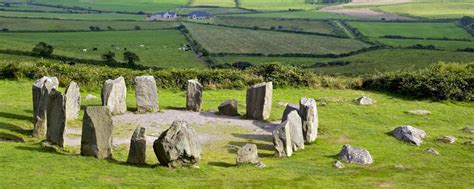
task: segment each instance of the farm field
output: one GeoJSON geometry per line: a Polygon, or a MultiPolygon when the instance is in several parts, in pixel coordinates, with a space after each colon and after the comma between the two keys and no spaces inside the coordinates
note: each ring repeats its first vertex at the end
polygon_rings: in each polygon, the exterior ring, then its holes
{"type": "Polygon", "coordinates": [[[311,69],[319,73],[328,74],[372,74],[378,72],[404,70],[409,70],[423,68],[439,62],[453,62],[468,63],[474,61],[474,53],[425,50],[403,49],[383,49],[381,50],[371,51],[347,57],[337,58],[308,58],[286,57],[258,57],[234,56],[214,57],[215,61],[221,64],[229,63],[230,64],[238,62],[249,62],[255,64],[262,64],[277,63],[289,65],[295,65],[305,67],[311,66],[316,63],[334,62],[338,61],[347,62],[351,62],[349,65],[328,67],[312,68],[311,69]]]}
{"type": "Polygon", "coordinates": [[[416,40],[396,39],[378,39],[376,40],[388,45],[396,47],[410,47],[419,44],[426,46],[431,45],[435,46],[438,49],[445,50],[454,51],[458,49],[470,48],[474,47],[474,42],[472,41],[454,41],[432,40],[416,40]]]}
{"type": "Polygon", "coordinates": [[[6,28],[10,31],[89,31],[91,26],[95,26],[100,27],[101,30],[135,30],[135,27],[138,26],[143,30],[160,29],[164,29],[175,28],[179,26],[179,22],[156,22],[134,21],[90,21],[68,20],[42,19],[32,18],[0,18],[0,29],[6,28]]]}
{"type": "Polygon", "coordinates": [[[359,41],[348,39],[344,39],[320,36],[286,33],[270,31],[259,31],[248,29],[240,29],[207,25],[200,24],[186,23],[185,25],[194,39],[211,53],[252,53],[275,54],[295,53],[308,54],[337,54],[346,53],[369,47],[369,45],[359,41]]]}
{"type": "Polygon", "coordinates": [[[299,9],[314,9],[319,7],[322,5],[318,5],[306,4],[304,0],[240,0],[241,4],[241,7],[248,9],[263,10],[280,10],[299,9]]]}
{"type": "Polygon", "coordinates": [[[419,17],[436,19],[441,18],[460,18],[464,16],[474,16],[474,3],[451,3],[449,2],[445,3],[441,3],[437,2],[421,3],[412,3],[392,5],[387,5],[376,7],[381,11],[397,13],[398,14],[414,16],[419,17]]]}
{"type": "MultiPolygon", "coordinates": [[[[4,10],[15,11],[34,11],[57,12],[67,12],[67,10],[66,10],[62,8],[47,7],[43,6],[38,6],[28,5],[25,3],[21,3],[19,4],[10,4],[9,7],[1,6],[0,5],[0,9],[4,10]]],[[[81,12],[79,11],[78,11],[76,12],[81,12]]],[[[73,11],[71,10],[70,10],[69,11],[73,11]]]]}
{"type": "MultiPolygon", "coordinates": [[[[324,99],[328,105],[319,107],[320,131],[317,142],[296,153],[290,158],[275,158],[271,149],[271,138],[254,139],[247,135],[248,130],[235,126],[226,126],[228,130],[219,125],[192,125],[198,133],[220,134],[235,136],[219,140],[211,144],[203,145],[203,155],[198,169],[179,168],[173,169],[157,166],[157,160],[151,148],[147,149],[147,165],[142,167],[129,166],[125,164],[128,152],[128,145],[116,146],[113,151],[113,160],[98,160],[77,155],[79,151],[78,147],[66,147],[65,152],[58,152],[44,148],[35,140],[28,136],[32,128],[31,105],[31,80],[10,81],[0,79],[0,96],[3,109],[0,113],[0,137],[23,138],[27,143],[1,142],[0,157],[3,161],[0,171],[9,173],[0,178],[3,187],[28,187],[34,185],[38,187],[112,187],[118,184],[122,187],[209,187],[218,185],[222,187],[254,187],[264,185],[270,187],[306,187],[317,188],[340,187],[392,187],[396,188],[411,187],[445,187],[468,188],[474,184],[467,169],[474,168],[472,147],[461,144],[473,135],[458,131],[473,122],[474,107],[472,103],[433,102],[424,100],[418,101],[380,93],[349,90],[310,89],[306,88],[275,89],[273,97],[274,108],[272,112],[272,119],[279,119],[284,108],[277,106],[277,102],[297,102],[301,96],[324,99]],[[374,159],[374,164],[367,166],[346,164],[346,168],[341,170],[333,167],[334,157],[345,143],[368,149],[374,159]],[[251,166],[235,166],[235,152],[233,146],[239,146],[249,142],[259,145],[259,154],[267,168],[257,169],[251,166]],[[426,131],[428,135],[421,147],[401,142],[385,133],[398,126],[406,124],[414,125],[426,131]],[[377,100],[377,105],[368,107],[356,106],[352,100],[361,95],[367,95],[377,100]],[[447,133],[455,135],[460,139],[455,144],[441,145],[435,139],[447,133]],[[404,111],[421,108],[431,110],[433,115],[423,116],[408,115],[404,111]],[[423,151],[429,147],[435,147],[442,155],[436,156],[423,151]],[[15,95],[11,95],[11,88],[15,88],[15,95]],[[451,182],[456,179],[463,182],[451,182]]],[[[221,101],[231,98],[243,102],[245,98],[245,90],[210,90],[204,92],[204,110],[214,110],[221,101]]],[[[184,106],[185,99],[183,91],[160,90],[160,106],[164,109],[184,106]]],[[[114,135],[126,135],[133,131],[134,125],[123,125],[114,129],[114,135]]],[[[132,109],[135,103],[134,90],[129,90],[127,103],[132,109]]],[[[84,102],[85,106],[101,104],[99,99],[84,102]]],[[[82,97],[90,94],[99,95],[100,91],[82,91],[82,97]]],[[[69,127],[76,128],[80,121],[73,122],[69,127]]]]}
{"type": "Polygon", "coordinates": [[[307,10],[309,11],[294,11],[274,12],[260,13],[246,14],[242,14],[238,16],[247,17],[258,17],[277,18],[285,18],[306,19],[355,19],[352,17],[338,14],[330,13],[315,11],[311,11],[307,10]]]}
{"type": "Polygon", "coordinates": [[[36,3],[41,3],[55,5],[62,5],[71,7],[76,6],[86,8],[90,7],[90,8],[98,10],[117,11],[126,11],[139,12],[137,11],[149,12],[164,11],[186,5],[188,2],[188,0],[141,0],[137,1],[121,0],[103,0],[99,1],[91,0],[35,0],[36,3]]]}
{"type": "Polygon", "coordinates": [[[137,21],[135,20],[143,21],[144,19],[144,15],[121,14],[106,13],[98,14],[93,14],[65,13],[50,13],[28,12],[24,12],[4,11],[0,11],[0,17],[10,17],[33,18],[48,18],[59,19],[82,20],[132,20],[137,21]]]}
{"type": "Polygon", "coordinates": [[[135,52],[141,58],[140,64],[149,66],[186,68],[193,67],[204,67],[204,64],[198,60],[194,53],[190,51],[185,52],[178,49],[187,42],[182,34],[177,30],[158,30],[154,31],[126,31],[104,32],[80,32],[58,33],[0,33],[0,49],[9,49],[26,51],[30,51],[38,42],[42,41],[52,45],[55,49],[54,54],[83,59],[101,59],[102,54],[109,51],[116,52],[116,60],[122,60],[122,54],[125,48],[130,51],[135,52]],[[93,48],[98,48],[98,51],[92,51],[93,48]],[[83,53],[82,49],[89,49],[83,53]],[[144,44],[144,48],[139,46],[144,44]]]}
{"type": "Polygon", "coordinates": [[[191,0],[191,6],[211,6],[228,7],[235,7],[236,5],[234,0],[191,0]]]}
{"type": "Polygon", "coordinates": [[[183,7],[181,8],[177,8],[176,11],[180,14],[189,14],[190,12],[197,11],[203,11],[208,12],[215,15],[221,15],[234,14],[251,13],[255,11],[253,11],[230,7],[208,7],[204,8],[200,7],[183,7]]]}

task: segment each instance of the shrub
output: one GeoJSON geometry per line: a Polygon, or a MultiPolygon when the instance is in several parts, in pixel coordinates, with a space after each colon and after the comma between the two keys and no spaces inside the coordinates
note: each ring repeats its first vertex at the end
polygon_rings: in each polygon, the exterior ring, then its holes
{"type": "Polygon", "coordinates": [[[128,64],[130,68],[132,68],[136,67],[136,62],[140,61],[140,59],[138,55],[134,53],[129,51],[125,51],[123,54],[124,62],[125,60],[128,64]]]}
{"type": "Polygon", "coordinates": [[[141,30],[141,27],[139,26],[134,26],[134,29],[137,30],[141,30]]]}
{"type": "Polygon", "coordinates": [[[116,63],[117,61],[115,59],[115,53],[113,52],[109,51],[105,53],[101,56],[104,61],[108,63],[116,63]]]}
{"type": "Polygon", "coordinates": [[[53,52],[54,50],[53,46],[50,45],[45,43],[46,42],[40,42],[33,48],[32,53],[39,56],[49,57],[53,52]]]}

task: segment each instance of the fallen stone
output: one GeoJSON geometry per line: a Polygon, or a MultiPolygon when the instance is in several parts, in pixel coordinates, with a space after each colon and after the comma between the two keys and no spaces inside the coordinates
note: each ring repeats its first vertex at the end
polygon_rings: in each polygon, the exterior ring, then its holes
{"type": "Polygon", "coordinates": [[[422,130],[408,125],[406,126],[402,126],[397,128],[390,132],[396,138],[400,140],[412,143],[418,146],[419,146],[423,143],[422,139],[426,136],[426,133],[422,130]]]}
{"type": "Polygon", "coordinates": [[[345,161],[349,163],[356,164],[372,164],[373,162],[373,160],[369,152],[369,151],[366,150],[361,148],[355,147],[351,147],[351,146],[347,144],[343,146],[343,147],[338,155],[338,157],[345,161]]]}
{"type": "Polygon", "coordinates": [[[294,104],[290,103],[287,104],[282,116],[282,122],[287,120],[287,117],[289,113],[295,110],[299,112],[300,108],[299,110],[299,105],[294,104]]]}
{"type": "Polygon", "coordinates": [[[196,164],[200,161],[201,157],[201,147],[197,140],[197,137],[193,129],[184,121],[174,121],[170,128],[163,132],[155,142],[153,146],[155,154],[157,157],[161,165],[172,167],[185,166],[192,166],[196,164]]]}
{"type": "Polygon", "coordinates": [[[78,119],[81,106],[81,100],[80,91],[79,87],[76,82],[72,81],[67,88],[65,92],[66,100],[66,116],[67,120],[73,120],[78,119]]]}
{"type": "Polygon", "coordinates": [[[439,138],[438,141],[448,144],[452,144],[456,142],[457,138],[453,136],[446,136],[439,138]]]}
{"type": "Polygon", "coordinates": [[[81,142],[81,155],[86,156],[93,156],[99,159],[104,159],[112,157],[112,134],[113,126],[112,115],[108,107],[102,106],[91,106],[86,108],[85,113],[83,119],[83,124],[81,142]]]}
{"type": "Polygon", "coordinates": [[[336,169],[341,169],[345,167],[343,163],[338,160],[337,159],[334,163],[334,167],[338,168],[336,169]]]}
{"type": "Polygon", "coordinates": [[[49,94],[53,88],[58,88],[59,82],[56,77],[49,77],[45,76],[35,82],[32,86],[33,106],[33,110],[34,126],[32,134],[33,137],[43,138],[46,136],[47,128],[47,107],[49,98],[49,94]]]}
{"type": "Polygon", "coordinates": [[[272,94],[273,86],[271,81],[266,83],[262,83],[254,85],[247,89],[246,98],[246,116],[251,119],[264,120],[268,119],[270,117],[272,106],[272,94]]]}
{"type": "Polygon", "coordinates": [[[430,111],[426,110],[411,110],[407,112],[408,114],[417,115],[430,115],[431,113],[430,111]]]}
{"type": "Polygon", "coordinates": [[[155,78],[152,76],[139,76],[135,78],[135,89],[137,112],[140,113],[153,112],[157,112],[159,108],[158,103],[158,97],[156,83],[155,78]]]}
{"type": "Polygon", "coordinates": [[[146,145],[145,132],[145,128],[143,127],[137,127],[132,135],[127,163],[134,164],[145,164],[146,156],[146,145]]]}
{"type": "Polygon", "coordinates": [[[356,102],[358,105],[362,105],[367,106],[372,105],[376,103],[375,100],[372,99],[366,96],[360,96],[362,97],[358,97],[356,100],[356,102]]]}
{"type": "Polygon", "coordinates": [[[109,79],[104,82],[101,95],[102,101],[102,105],[107,107],[113,115],[123,114],[127,111],[126,98],[127,90],[125,81],[123,77],[120,77],[114,80],[109,79]]]}
{"type": "Polygon", "coordinates": [[[85,100],[92,100],[97,99],[97,97],[91,94],[88,94],[85,98],[85,100]]]}
{"type": "Polygon", "coordinates": [[[57,145],[63,148],[64,144],[64,133],[67,123],[66,116],[67,118],[66,111],[67,113],[66,104],[66,97],[54,88],[50,91],[47,109],[47,132],[46,141],[53,145],[57,145]]]}
{"type": "Polygon", "coordinates": [[[219,112],[221,115],[234,116],[238,115],[238,104],[237,100],[229,100],[225,102],[221,104],[220,104],[218,108],[219,112]]]}
{"type": "Polygon", "coordinates": [[[237,165],[244,164],[255,164],[259,163],[259,159],[258,155],[257,146],[254,144],[245,144],[243,147],[238,150],[237,155],[236,161],[237,165]]]}
{"type": "Polygon", "coordinates": [[[302,122],[300,117],[297,111],[295,109],[288,114],[287,120],[290,127],[290,136],[292,145],[292,149],[294,152],[299,150],[303,150],[304,148],[304,142],[305,142],[303,134],[302,122]]]}
{"type": "Polygon", "coordinates": [[[275,155],[278,157],[289,157],[293,154],[292,145],[290,131],[290,124],[288,120],[283,122],[273,130],[272,136],[273,134],[273,142],[275,150],[275,155]]]}
{"type": "Polygon", "coordinates": [[[474,145],[474,140],[469,141],[465,142],[462,144],[469,145],[474,145]]]}
{"type": "Polygon", "coordinates": [[[199,82],[198,80],[188,80],[187,85],[187,91],[186,106],[187,110],[196,112],[200,112],[201,111],[202,103],[203,87],[199,82]]]}
{"type": "Polygon", "coordinates": [[[464,130],[461,131],[469,133],[474,133],[474,126],[468,126],[462,129],[464,130]]]}
{"type": "Polygon", "coordinates": [[[431,147],[425,150],[428,154],[429,153],[437,155],[440,155],[440,153],[435,149],[431,147]]]}
{"type": "Polygon", "coordinates": [[[259,162],[254,166],[257,168],[265,168],[266,167],[266,163],[265,165],[264,163],[260,161],[261,162],[259,162]]]}
{"type": "Polygon", "coordinates": [[[310,98],[302,98],[300,101],[300,106],[299,115],[301,116],[302,122],[303,133],[304,139],[306,143],[310,143],[315,141],[317,137],[318,131],[318,123],[319,125],[317,107],[316,102],[314,99],[310,98]]]}

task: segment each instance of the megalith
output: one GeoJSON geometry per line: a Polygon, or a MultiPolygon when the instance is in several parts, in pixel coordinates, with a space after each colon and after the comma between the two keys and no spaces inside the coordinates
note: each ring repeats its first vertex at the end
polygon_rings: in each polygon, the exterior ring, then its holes
{"type": "Polygon", "coordinates": [[[73,81],[71,81],[65,92],[66,100],[66,116],[67,120],[74,120],[78,118],[81,106],[81,100],[80,91],[79,87],[77,83],[73,81]]]}
{"type": "Polygon", "coordinates": [[[273,142],[275,150],[275,155],[278,157],[289,157],[293,154],[292,145],[290,131],[290,124],[288,120],[283,122],[273,130],[272,136],[273,134],[273,142]]]}
{"type": "Polygon", "coordinates": [[[46,136],[47,124],[47,107],[49,98],[49,94],[53,88],[58,88],[59,82],[56,77],[51,77],[45,76],[40,79],[36,81],[32,86],[33,108],[34,128],[32,134],[33,138],[34,137],[44,138],[46,136]]]}
{"type": "Polygon", "coordinates": [[[187,110],[196,112],[200,112],[201,111],[202,103],[203,87],[199,82],[198,80],[188,80],[187,83],[187,91],[186,106],[187,110]]]}
{"type": "Polygon", "coordinates": [[[144,164],[146,159],[146,147],[145,128],[143,127],[137,127],[134,132],[131,139],[130,147],[127,162],[131,164],[144,164]]]}
{"type": "Polygon", "coordinates": [[[218,108],[219,112],[221,115],[234,116],[238,115],[238,101],[236,100],[228,100],[221,104],[220,104],[218,108]]]}
{"type": "Polygon", "coordinates": [[[295,110],[299,112],[299,105],[290,103],[287,104],[282,116],[282,122],[287,120],[287,117],[289,113],[295,110]]]}
{"type": "Polygon", "coordinates": [[[295,151],[301,150],[304,149],[304,145],[305,141],[303,135],[302,121],[297,111],[295,109],[288,114],[287,120],[289,125],[290,131],[290,135],[292,146],[292,150],[295,151]]]}
{"type": "Polygon", "coordinates": [[[344,145],[340,152],[339,151],[338,157],[343,160],[349,163],[356,164],[361,164],[365,165],[368,164],[372,164],[373,162],[372,156],[370,154],[366,149],[355,147],[353,147],[348,144],[347,144],[345,145],[344,145]]]}
{"type": "Polygon", "coordinates": [[[259,160],[257,148],[257,145],[253,144],[246,144],[240,148],[237,153],[237,156],[236,161],[237,165],[244,164],[256,164],[260,162],[259,160]]]}
{"type": "Polygon", "coordinates": [[[139,76],[135,78],[135,89],[137,112],[141,113],[152,112],[157,112],[159,108],[158,103],[158,98],[156,82],[154,77],[152,76],[139,76]]]}
{"type": "Polygon", "coordinates": [[[303,126],[303,132],[304,138],[306,143],[310,143],[316,140],[318,132],[318,125],[319,123],[318,118],[317,105],[315,100],[311,98],[301,98],[300,103],[300,108],[299,113],[301,117],[303,126]]]}
{"type": "Polygon", "coordinates": [[[81,155],[86,156],[93,156],[99,159],[111,158],[112,154],[112,132],[113,128],[112,115],[110,111],[107,107],[103,106],[91,106],[86,108],[85,113],[83,119],[83,123],[81,143],[81,155]]]}
{"type": "Polygon", "coordinates": [[[102,105],[107,107],[113,115],[123,114],[127,111],[126,98],[127,90],[125,81],[123,77],[120,77],[114,80],[109,79],[104,82],[101,95],[102,99],[102,105]]]}
{"type": "Polygon", "coordinates": [[[272,105],[272,91],[273,89],[272,82],[268,82],[266,83],[262,83],[254,85],[247,89],[246,100],[246,112],[247,110],[246,116],[251,119],[264,120],[269,118],[271,113],[272,105]]]}
{"type": "Polygon", "coordinates": [[[63,147],[64,145],[64,138],[65,130],[67,123],[66,116],[67,118],[66,111],[67,111],[66,106],[66,96],[61,93],[54,88],[50,91],[47,109],[47,130],[46,141],[58,146],[63,147]]]}

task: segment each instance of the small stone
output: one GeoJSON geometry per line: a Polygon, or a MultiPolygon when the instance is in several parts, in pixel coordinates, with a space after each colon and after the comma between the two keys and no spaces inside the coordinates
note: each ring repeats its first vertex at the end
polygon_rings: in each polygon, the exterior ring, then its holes
{"type": "Polygon", "coordinates": [[[465,142],[462,144],[469,145],[474,145],[474,140],[469,141],[465,142]]]}
{"type": "Polygon", "coordinates": [[[187,110],[196,112],[200,112],[202,107],[202,103],[203,87],[199,82],[198,80],[188,80],[187,83],[187,91],[186,106],[187,110]]]}
{"type": "Polygon", "coordinates": [[[301,98],[300,102],[300,106],[299,115],[301,116],[302,122],[303,133],[304,139],[306,143],[311,143],[315,141],[317,137],[318,133],[318,129],[319,123],[317,107],[315,99],[309,98],[301,98]]]}
{"type": "Polygon", "coordinates": [[[341,169],[345,167],[343,163],[338,160],[337,159],[334,163],[334,165],[337,169],[341,169]]]}
{"type": "Polygon", "coordinates": [[[430,115],[431,113],[430,111],[426,110],[411,110],[407,112],[408,114],[417,115],[430,115]]]}
{"type": "Polygon", "coordinates": [[[220,104],[218,108],[219,112],[221,115],[234,116],[238,115],[238,104],[237,100],[232,99],[234,100],[230,100],[223,102],[225,103],[220,104]]]}
{"type": "Polygon", "coordinates": [[[91,106],[86,108],[83,119],[83,124],[81,140],[81,155],[86,156],[93,156],[99,159],[104,159],[112,157],[112,134],[113,126],[112,115],[110,111],[107,107],[103,106],[91,106]]]}
{"type": "Polygon", "coordinates": [[[245,144],[243,147],[238,150],[237,155],[236,161],[237,165],[244,164],[257,164],[259,161],[257,146],[254,144],[245,144]]]}
{"type": "Polygon", "coordinates": [[[343,147],[338,155],[338,157],[345,161],[349,163],[360,164],[372,164],[373,162],[373,160],[370,154],[367,150],[361,148],[355,147],[351,147],[351,146],[347,144],[343,146],[343,147]]]}
{"type": "Polygon", "coordinates": [[[137,127],[134,132],[131,139],[130,147],[127,162],[131,164],[145,164],[146,156],[146,147],[145,128],[143,127],[137,127]]]}
{"type": "Polygon", "coordinates": [[[267,165],[262,162],[258,162],[255,166],[257,168],[265,168],[266,166],[267,165]]]}
{"type": "Polygon", "coordinates": [[[135,89],[136,100],[137,112],[140,113],[153,112],[157,112],[159,108],[158,103],[158,97],[156,83],[155,78],[152,76],[139,76],[135,78],[135,85],[136,91],[135,89]]]}
{"type": "Polygon", "coordinates": [[[356,100],[356,102],[358,105],[362,105],[367,106],[372,105],[376,103],[376,101],[366,96],[360,96],[362,97],[358,97],[356,100]]]}
{"type": "Polygon", "coordinates": [[[287,120],[287,117],[289,113],[295,110],[299,112],[299,105],[290,103],[287,104],[282,116],[282,122],[287,120]]]}
{"type": "Polygon", "coordinates": [[[47,109],[47,134],[46,141],[54,145],[57,145],[63,148],[64,144],[64,133],[67,123],[66,116],[67,118],[66,111],[67,113],[66,104],[66,97],[54,88],[50,91],[47,109]]]}
{"type": "Polygon", "coordinates": [[[464,130],[461,131],[468,133],[474,133],[474,126],[468,126],[462,129],[464,130]]]}
{"type": "Polygon", "coordinates": [[[426,136],[426,133],[422,130],[408,125],[406,126],[402,126],[397,128],[390,132],[396,138],[400,140],[412,143],[418,146],[419,146],[423,143],[422,139],[426,136]]]}
{"type": "Polygon", "coordinates": [[[126,100],[127,90],[125,80],[123,77],[120,77],[114,80],[107,80],[104,82],[101,95],[102,99],[102,105],[107,107],[113,115],[124,114],[127,110],[126,100]]]}
{"type": "Polygon", "coordinates": [[[85,100],[92,100],[97,99],[97,97],[91,94],[88,94],[85,98],[85,100]]]}
{"type": "Polygon", "coordinates": [[[283,122],[278,126],[274,129],[272,134],[273,136],[273,142],[275,150],[275,155],[278,157],[289,157],[293,154],[290,132],[290,124],[288,120],[283,122]]]}
{"type": "Polygon", "coordinates": [[[431,147],[425,150],[428,154],[429,153],[437,155],[440,155],[440,153],[435,149],[431,147]]]}
{"type": "Polygon", "coordinates": [[[66,114],[67,120],[74,120],[78,118],[79,116],[81,105],[81,100],[80,91],[79,87],[76,82],[72,81],[67,88],[65,92],[66,100],[66,114]]]}
{"type": "Polygon", "coordinates": [[[251,119],[264,120],[268,119],[270,117],[272,106],[272,99],[273,85],[271,81],[266,83],[262,83],[254,85],[247,89],[246,98],[246,116],[251,119]]]}
{"type": "Polygon", "coordinates": [[[456,142],[457,138],[453,136],[446,136],[439,138],[438,141],[448,144],[452,144],[456,142]]]}

